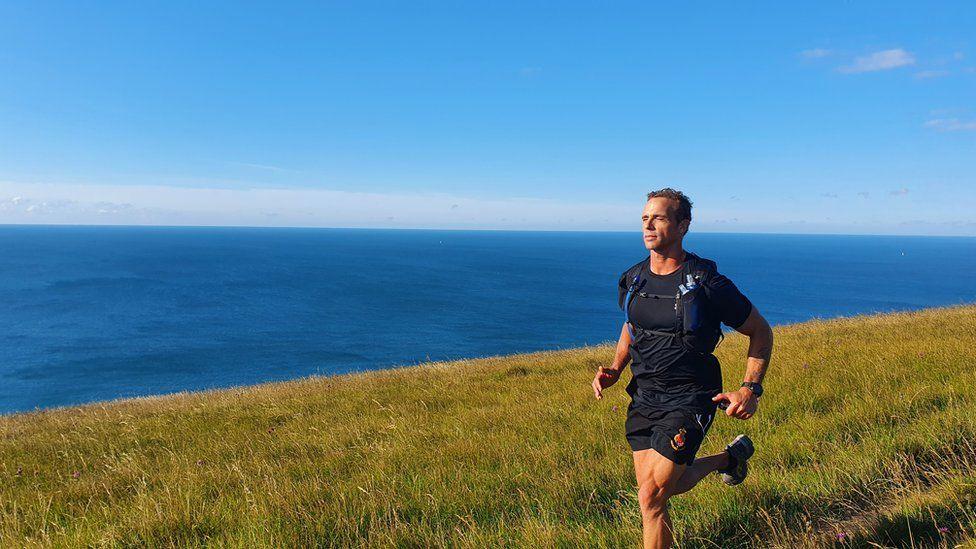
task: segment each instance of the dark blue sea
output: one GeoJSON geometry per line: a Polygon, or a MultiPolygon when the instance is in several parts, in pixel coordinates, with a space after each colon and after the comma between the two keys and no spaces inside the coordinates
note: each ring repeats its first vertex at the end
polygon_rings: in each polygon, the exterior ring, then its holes
{"type": "MultiPolygon", "coordinates": [[[[1,226],[0,243],[0,412],[5,413],[109,399],[220,387],[413,364],[420,362],[573,347],[615,340],[623,318],[616,305],[618,277],[623,270],[647,256],[639,233],[502,232],[397,230],[1,226]]],[[[690,233],[685,248],[712,259],[774,324],[871,312],[907,310],[976,301],[976,238],[781,235],[690,233]]]]}

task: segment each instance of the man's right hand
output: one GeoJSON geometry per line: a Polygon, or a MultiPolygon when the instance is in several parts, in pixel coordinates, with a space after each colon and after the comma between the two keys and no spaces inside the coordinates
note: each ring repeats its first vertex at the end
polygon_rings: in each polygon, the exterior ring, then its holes
{"type": "Polygon", "coordinates": [[[617,382],[621,374],[621,370],[617,370],[612,368],[599,367],[597,372],[593,380],[592,385],[596,399],[602,399],[602,391],[617,382]]]}

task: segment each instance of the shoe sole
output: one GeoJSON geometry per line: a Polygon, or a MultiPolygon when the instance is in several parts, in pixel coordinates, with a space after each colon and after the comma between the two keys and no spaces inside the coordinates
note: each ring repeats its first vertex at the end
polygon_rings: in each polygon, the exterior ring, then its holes
{"type": "Polygon", "coordinates": [[[725,473],[721,473],[721,478],[722,482],[729,486],[735,486],[742,483],[748,475],[748,465],[746,462],[743,466],[744,473],[741,478],[737,478],[725,473]]]}

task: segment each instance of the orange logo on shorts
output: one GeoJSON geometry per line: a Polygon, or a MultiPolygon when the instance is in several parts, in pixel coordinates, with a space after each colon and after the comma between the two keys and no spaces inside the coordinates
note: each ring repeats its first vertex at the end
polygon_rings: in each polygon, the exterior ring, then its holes
{"type": "Polygon", "coordinates": [[[678,433],[674,436],[670,443],[672,447],[675,451],[679,451],[683,449],[686,443],[686,429],[680,428],[678,433]]]}

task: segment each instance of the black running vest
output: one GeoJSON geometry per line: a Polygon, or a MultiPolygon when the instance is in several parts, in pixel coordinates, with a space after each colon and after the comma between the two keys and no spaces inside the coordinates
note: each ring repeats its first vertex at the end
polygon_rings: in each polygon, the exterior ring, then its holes
{"type": "Polygon", "coordinates": [[[631,336],[630,352],[634,378],[628,386],[628,391],[635,400],[650,405],[685,405],[704,408],[709,405],[710,399],[721,386],[720,367],[712,353],[722,337],[720,316],[709,306],[705,284],[717,271],[716,263],[686,251],[686,257],[680,269],[680,283],[674,294],[666,295],[646,292],[647,281],[642,279],[642,268],[648,261],[647,257],[626,271],[625,276],[627,292],[620,296],[620,306],[624,311],[631,336]],[[674,323],[670,330],[646,329],[630,318],[631,303],[637,299],[641,300],[641,307],[661,307],[655,314],[655,318],[666,318],[666,312],[673,315],[674,323]]]}
{"type": "Polygon", "coordinates": [[[704,259],[690,252],[686,252],[686,258],[681,267],[681,284],[675,295],[648,294],[643,292],[644,282],[641,278],[640,271],[646,259],[627,270],[628,290],[619,303],[625,314],[632,338],[632,345],[639,347],[642,341],[649,337],[675,337],[691,352],[703,354],[711,354],[722,337],[720,322],[708,316],[704,282],[717,271],[716,264],[712,261],[704,259]],[[629,308],[632,300],[638,297],[648,299],[656,306],[673,309],[675,320],[673,331],[663,331],[644,329],[632,322],[629,316],[629,308]]]}

